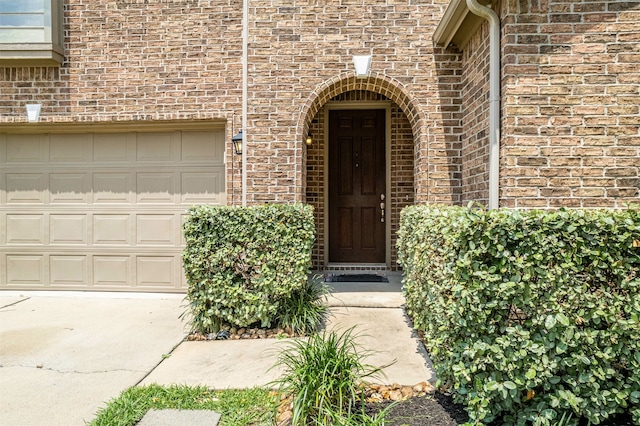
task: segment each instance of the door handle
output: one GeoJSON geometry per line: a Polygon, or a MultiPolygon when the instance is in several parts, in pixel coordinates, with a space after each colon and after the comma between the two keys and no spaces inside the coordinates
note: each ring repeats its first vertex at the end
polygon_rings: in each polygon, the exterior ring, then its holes
{"type": "Polygon", "coordinates": [[[384,222],[385,220],[385,203],[383,202],[380,203],[381,213],[381,222],[384,222]]]}

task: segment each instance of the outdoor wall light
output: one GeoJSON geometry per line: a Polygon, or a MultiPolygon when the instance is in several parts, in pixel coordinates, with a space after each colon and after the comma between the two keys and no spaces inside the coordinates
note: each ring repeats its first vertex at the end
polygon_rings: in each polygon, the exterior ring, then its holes
{"type": "Polygon", "coordinates": [[[309,133],[306,138],[305,141],[305,143],[307,146],[311,146],[313,141],[311,133],[309,133]]]}
{"type": "Polygon", "coordinates": [[[353,62],[355,67],[356,77],[364,77],[368,76],[370,69],[371,63],[371,59],[372,59],[371,55],[353,55],[353,62]]]}
{"type": "Polygon", "coordinates": [[[232,137],[232,141],[233,147],[235,154],[240,155],[242,154],[242,150],[243,134],[241,129],[237,134],[232,137]]]}
{"type": "Polygon", "coordinates": [[[41,108],[41,104],[26,104],[27,118],[28,122],[33,123],[38,122],[39,120],[41,108]]]}

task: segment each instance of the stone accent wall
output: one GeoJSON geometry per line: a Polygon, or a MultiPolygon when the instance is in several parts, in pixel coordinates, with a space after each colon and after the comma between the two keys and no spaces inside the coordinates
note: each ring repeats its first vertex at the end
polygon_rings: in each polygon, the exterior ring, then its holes
{"type": "Polygon", "coordinates": [[[624,207],[627,202],[640,200],[640,2],[547,0],[534,2],[506,0],[502,4],[503,46],[503,101],[501,167],[501,206],[522,208],[593,207],[624,207]]]}

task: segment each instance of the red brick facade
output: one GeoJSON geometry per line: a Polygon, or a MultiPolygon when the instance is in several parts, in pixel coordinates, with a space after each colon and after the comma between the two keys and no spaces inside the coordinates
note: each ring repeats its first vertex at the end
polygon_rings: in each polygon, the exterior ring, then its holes
{"type": "MultiPolygon", "coordinates": [[[[249,9],[248,106],[246,137],[247,203],[282,202],[307,202],[315,206],[318,235],[313,265],[325,267],[325,113],[328,102],[386,102],[390,105],[391,203],[390,265],[395,268],[395,234],[401,207],[416,202],[466,203],[470,201],[488,202],[488,30],[485,22],[465,47],[435,47],[432,35],[450,1],[446,0],[297,2],[278,0],[251,0],[249,9]],[[359,78],[354,75],[352,55],[372,54],[371,76],[359,78]],[[307,148],[303,140],[310,131],[314,143],[307,148]]],[[[558,0],[504,0],[500,3],[502,72],[500,205],[504,207],[619,207],[640,197],[640,3],[634,2],[558,0]]],[[[0,125],[18,127],[25,123],[24,104],[42,102],[41,123],[93,124],[225,122],[227,131],[227,201],[240,204],[242,163],[231,152],[230,137],[242,124],[242,1],[201,0],[64,0],[65,62],[59,67],[24,67],[0,64],[0,125]]]]}

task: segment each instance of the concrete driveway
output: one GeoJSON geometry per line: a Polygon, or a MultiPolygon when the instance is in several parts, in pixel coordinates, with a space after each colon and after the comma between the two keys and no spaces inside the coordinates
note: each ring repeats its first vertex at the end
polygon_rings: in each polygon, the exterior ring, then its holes
{"type": "Polygon", "coordinates": [[[150,294],[48,292],[0,292],[0,425],[81,425],[93,419],[96,411],[126,388],[140,382],[187,334],[187,327],[178,316],[183,312],[182,303],[184,295],[150,294]]]}

